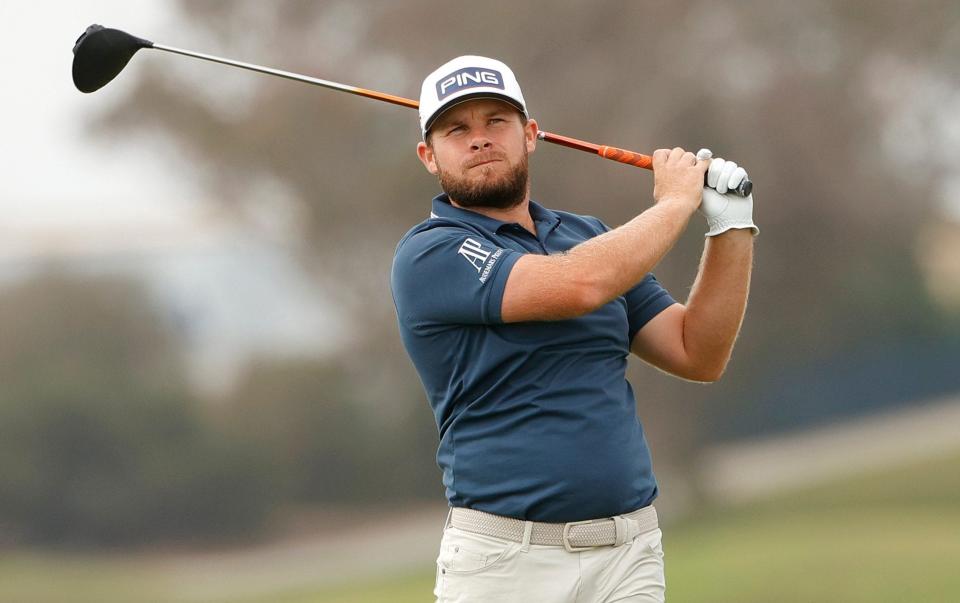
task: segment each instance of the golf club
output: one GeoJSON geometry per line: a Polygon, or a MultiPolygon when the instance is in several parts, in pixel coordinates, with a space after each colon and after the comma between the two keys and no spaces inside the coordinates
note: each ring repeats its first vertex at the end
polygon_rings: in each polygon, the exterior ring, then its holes
{"type": "MultiPolygon", "coordinates": [[[[384,93],[289,72],[163,45],[130,34],[123,31],[94,24],[88,27],[77,40],[73,48],[74,57],[72,71],[74,84],[81,92],[90,93],[100,89],[114,79],[125,67],[134,54],[142,48],[151,48],[302,82],[416,109],[420,106],[417,101],[384,93]]],[[[653,160],[650,156],[611,146],[595,144],[573,138],[540,131],[538,137],[544,141],[587,152],[609,159],[647,169],[653,170],[653,160]]],[[[737,189],[730,191],[742,197],[750,195],[753,182],[744,179],[737,189]]]]}

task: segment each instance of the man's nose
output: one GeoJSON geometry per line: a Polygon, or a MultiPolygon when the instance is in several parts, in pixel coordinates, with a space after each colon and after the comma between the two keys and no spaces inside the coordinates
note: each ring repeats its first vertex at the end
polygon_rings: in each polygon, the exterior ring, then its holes
{"type": "Polygon", "coordinates": [[[481,136],[476,136],[471,142],[471,149],[475,151],[483,150],[489,148],[492,144],[488,138],[481,136]]]}

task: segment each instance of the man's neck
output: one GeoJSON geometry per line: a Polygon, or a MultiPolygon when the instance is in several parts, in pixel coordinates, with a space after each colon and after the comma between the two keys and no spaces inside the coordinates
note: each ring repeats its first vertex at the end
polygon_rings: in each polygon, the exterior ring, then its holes
{"type": "Polygon", "coordinates": [[[506,209],[495,208],[478,206],[479,207],[464,207],[458,204],[453,199],[449,199],[452,206],[475,212],[500,221],[508,223],[517,223],[536,236],[536,229],[530,212],[529,203],[529,196],[525,196],[522,202],[510,208],[506,209]]]}

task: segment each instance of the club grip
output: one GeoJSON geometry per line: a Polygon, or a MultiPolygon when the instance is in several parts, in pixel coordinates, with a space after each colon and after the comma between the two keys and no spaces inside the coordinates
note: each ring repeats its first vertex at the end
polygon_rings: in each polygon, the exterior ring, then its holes
{"type": "MultiPolygon", "coordinates": [[[[641,154],[615,147],[607,146],[603,145],[598,148],[598,154],[605,158],[647,169],[653,170],[653,160],[651,156],[641,154]]],[[[730,191],[742,197],[748,197],[752,192],[752,181],[744,179],[737,188],[730,191]]],[[[707,176],[705,173],[704,178],[704,185],[707,186],[707,176]]]]}
{"type": "MultiPolygon", "coordinates": [[[[752,192],[752,181],[745,179],[738,185],[737,189],[731,189],[727,191],[727,194],[732,193],[742,197],[748,197],[752,192]]],[[[704,186],[708,187],[708,175],[704,173],[704,186]]]]}
{"type": "Polygon", "coordinates": [[[744,179],[740,184],[733,192],[742,197],[749,197],[752,193],[752,180],[744,179]]]}
{"type": "Polygon", "coordinates": [[[652,164],[653,160],[651,156],[641,154],[619,148],[604,145],[599,147],[598,154],[605,158],[647,169],[653,169],[652,164]]]}

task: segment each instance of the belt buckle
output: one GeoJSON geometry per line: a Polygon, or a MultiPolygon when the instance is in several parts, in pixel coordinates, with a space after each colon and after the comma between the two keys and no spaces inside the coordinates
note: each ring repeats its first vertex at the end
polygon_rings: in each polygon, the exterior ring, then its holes
{"type": "Polygon", "coordinates": [[[580,525],[585,525],[594,523],[604,520],[591,519],[585,520],[564,523],[562,534],[562,542],[565,550],[572,553],[575,552],[579,552],[589,550],[596,547],[591,546],[581,547],[573,547],[569,541],[569,534],[572,527],[580,525]]]}

